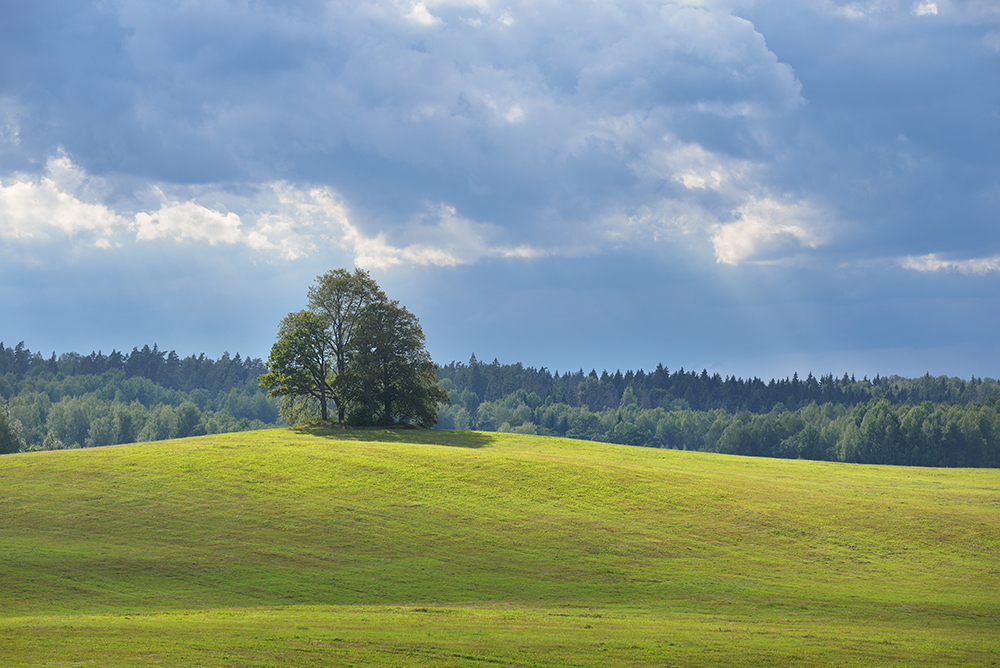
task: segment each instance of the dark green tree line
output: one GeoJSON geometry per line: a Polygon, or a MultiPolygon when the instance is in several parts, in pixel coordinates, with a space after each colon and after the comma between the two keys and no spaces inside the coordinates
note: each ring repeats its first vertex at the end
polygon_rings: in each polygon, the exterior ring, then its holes
{"type": "Polygon", "coordinates": [[[1000,394],[1000,381],[974,377],[970,379],[924,376],[916,379],[894,376],[857,379],[846,374],[838,378],[831,373],[817,378],[810,373],[803,380],[796,374],[789,378],[764,381],[759,378],[744,379],[681,369],[671,372],[661,364],[652,371],[601,372],[551,372],[544,367],[537,369],[517,364],[482,363],[473,355],[468,363],[452,362],[439,368],[439,378],[450,380],[461,391],[472,392],[480,402],[497,400],[519,390],[572,406],[586,406],[592,411],[618,407],[627,388],[631,389],[640,408],[687,408],[697,410],[723,409],[732,412],[747,410],[753,413],[767,413],[779,404],[793,410],[811,403],[853,406],[879,397],[893,404],[930,402],[935,403],[951,402],[963,404],[981,401],[1000,394]]]}
{"type": "Polygon", "coordinates": [[[765,402],[766,410],[753,411],[725,401],[728,380],[714,379],[707,374],[659,372],[660,383],[669,378],[675,383],[665,388],[655,386],[657,373],[553,374],[516,365],[483,364],[473,359],[470,364],[442,366],[442,386],[449,392],[451,404],[441,409],[438,427],[553,435],[642,446],[709,451],[731,454],[902,465],[1000,467],[1000,425],[997,421],[998,394],[993,391],[997,381],[987,380],[878,378],[873,381],[844,381],[858,400],[806,401],[811,396],[823,396],[823,384],[837,385],[834,378],[772,382],[777,394],[797,403],[765,402]],[[700,393],[703,410],[695,410],[688,398],[700,393]],[[943,401],[912,401],[912,397],[945,397],[943,401]],[[678,387],[686,387],[684,398],[672,394],[678,387]],[[516,387],[505,395],[499,390],[516,387]]]}
{"type": "Polygon", "coordinates": [[[89,447],[260,428],[275,424],[279,417],[276,402],[257,386],[257,377],[263,368],[261,361],[225,354],[217,361],[202,355],[182,359],[174,353],[162,354],[155,345],[133,350],[125,359],[144,360],[143,365],[132,365],[130,376],[119,356],[96,353],[86,356],[66,352],[46,360],[21,344],[12,348],[1,347],[0,358],[6,361],[6,372],[0,376],[0,405],[20,435],[16,449],[51,449],[67,447],[89,447]],[[182,373],[170,375],[172,369],[182,373]]]}
{"type": "Polygon", "coordinates": [[[207,390],[213,395],[240,386],[255,384],[258,376],[265,371],[262,360],[254,358],[242,358],[238,352],[233,358],[226,352],[217,361],[202,355],[181,358],[175,351],[161,351],[156,344],[140,348],[134,347],[131,353],[123,354],[114,349],[108,356],[97,350],[85,356],[74,352],[63,353],[57,357],[54,351],[49,359],[27,348],[22,341],[11,349],[0,342],[0,395],[9,396],[5,390],[24,377],[47,370],[52,376],[100,376],[108,372],[121,372],[125,378],[145,378],[164,388],[185,392],[201,389],[207,390]]]}

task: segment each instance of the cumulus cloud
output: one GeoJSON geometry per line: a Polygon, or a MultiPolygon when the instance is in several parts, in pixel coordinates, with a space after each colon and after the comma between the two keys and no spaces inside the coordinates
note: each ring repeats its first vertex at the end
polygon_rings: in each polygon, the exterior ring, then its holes
{"type": "MultiPolygon", "coordinates": [[[[501,232],[496,226],[480,223],[459,215],[455,208],[444,204],[427,208],[414,224],[401,226],[393,235],[385,232],[367,234],[350,219],[346,202],[329,187],[296,186],[286,182],[274,182],[262,185],[253,196],[229,198],[244,209],[244,215],[199,203],[194,198],[182,201],[165,195],[160,185],[152,187],[152,198],[160,201],[158,209],[134,212],[118,212],[106,205],[80,199],[80,192],[92,197],[108,188],[103,180],[90,177],[63,154],[49,161],[47,177],[17,180],[8,186],[0,185],[0,235],[11,240],[48,239],[71,239],[83,232],[97,233],[99,238],[88,237],[85,242],[104,249],[119,247],[129,239],[139,242],[203,242],[208,244],[243,245],[262,253],[292,261],[333,246],[349,251],[357,266],[382,269],[399,265],[453,266],[472,263],[486,257],[531,258],[548,254],[527,244],[505,245],[494,242],[501,232]],[[114,244],[109,238],[117,234],[114,244]]],[[[201,196],[211,199],[221,193],[209,191],[201,196]]]]}
{"type": "MultiPolygon", "coordinates": [[[[130,199],[153,204],[148,209],[126,210],[102,202],[115,188],[108,179],[92,177],[62,152],[48,161],[45,177],[18,177],[6,186],[0,184],[0,235],[12,240],[74,240],[108,250],[129,242],[202,242],[211,245],[244,246],[268,256],[293,261],[335,246],[349,253],[359,267],[383,269],[400,265],[455,266],[474,263],[487,258],[530,259],[553,255],[594,255],[615,248],[677,242],[673,229],[683,235],[708,235],[719,262],[734,264],[748,260],[770,260],[820,244],[816,211],[805,203],[785,203],[746,195],[761,165],[720,155],[668,135],[630,165],[636,177],[647,184],[674,184],[680,193],[710,194],[721,201],[740,203],[724,217],[737,220],[720,223],[720,214],[702,202],[661,196],[637,207],[613,207],[591,213],[591,221],[577,227],[575,235],[540,244],[492,223],[477,222],[446,202],[428,206],[386,229],[369,231],[351,216],[347,201],[331,187],[276,181],[255,186],[248,195],[236,196],[214,188],[153,184],[130,199]]],[[[619,118],[613,132],[628,141],[632,133],[619,118]]]]}
{"type": "Polygon", "coordinates": [[[767,261],[795,254],[806,248],[815,248],[824,242],[820,212],[808,202],[783,202],[770,198],[751,198],[735,211],[736,220],[730,223],[714,225],[712,241],[718,263],[734,264],[749,260],[767,261]]]}
{"type": "Polygon", "coordinates": [[[543,255],[547,252],[527,245],[509,246],[494,242],[501,232],[495,226],[476,222],[459,215],[454,207],[445,205],[431,207],[416,221],[391,232],[365,233],[358,224],[352,222],[344,199],[327,187],[299,187],[279,182],[266,186],[276,194],[279,207],[256,216],[256,224],[243,235],[243,242],[256,249],[277,250],[285,259],[293,260],[313,252],[325,245],[333,244],[351,253],[357,266],[382,269],[403,264],[415,265],[452,266],[472,263],[485,257],[530,258],[543,255]]]}
{"type": "MultiPolygon", "coordinates": [[[[381,0],[290,5],[262,3],[167,3],[121,0],[104,6],[105,13],[65,17],[109,33],[107,63],[92,69],[125,68],[120,88],[99,107],[78,95],[84,84],[53,91],[79,118],[51,119],[67,129],[62,140],[74,155],[85,154],[94,169],[133,172],[154,181],[211,183],[231,180],[321,182],[354,200],[357,193],[387,186],[409,200],[390,213],[397,221],[415,218],[426,202],[446,202],[500,227],[531,230],[555,208],[561,219],[578,222],[581,214],[563,200],[568,189],[584,191],[605,204],[637,199],[641,193],[599,174],[612,168],[642,170],[648,146],[669,132],[686,143],[702,144],[722,132],[744,132],[802,107],[801,87],[789,65],[782,63],[753,24],[721,6],[661,3],[637,0],[581,6],[571,3],[381,0]],[[508,212],[513,200],[535,200],[531,211],[508,212]],[[615,123],[626,118],[643,119],[637,132],[615,123]]],[[[71,63],[77,42],[67,41],[61,59],[71,63]]]]}
{"type": "Polygon", "coordinates": [[[159,210],[151,213],[140,212],[135,215],[136,238],[141,241],[163,238],[169,238],[179,241],[187,239],[206,241],[213,246],[218,242],[233,244],[242,239],[240,216],[230,212],[223,213],[189,201],[164,203],[159,210]]]}
{"type": "Polygon", "coordinates": [[[87,201],[79,196],[88,190],[87,178],[63,155],[49,160],[45,176],[18,175],[4,183],[0,183],[0,237],[40,241],[66,236],[73,237],[84,236],[92,243],[108,245],[106,238],[123,222],[121,217],[104,204],[87,201]]]}
{"type": "Polygon", "coordinates": [[[424,2],[411,2],[404,5],[404,15],[409,21],[422,26],[431,26],[438,25],[442,23],[441,19],[431,14],[424,2]]]}
{"type": "Polygon", "coordinates": [[[708,150],[698,143],[682,142],[667,134],[658,142],[653,143],[633,166],[637,174],[649,179],[676,182],[691,191],[741,192],[757,182],[751,178],[760,175],[760,166],[748,160],[736,158],[708,150]]]}

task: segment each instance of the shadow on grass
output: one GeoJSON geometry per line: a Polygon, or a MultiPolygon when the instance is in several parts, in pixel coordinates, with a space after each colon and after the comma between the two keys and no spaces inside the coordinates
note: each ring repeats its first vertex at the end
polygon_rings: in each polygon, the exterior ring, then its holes
{"type": "Polygon", "coordinates": [[[291,430],[297,433],[338,440],[355,441],[414,443],[452,447],[479,448],[489,445],[493,440],[493,435],[479,432],[425,429],[402,426],[378,427],[352,427],[334,424],[295,426],[291,430]]]}

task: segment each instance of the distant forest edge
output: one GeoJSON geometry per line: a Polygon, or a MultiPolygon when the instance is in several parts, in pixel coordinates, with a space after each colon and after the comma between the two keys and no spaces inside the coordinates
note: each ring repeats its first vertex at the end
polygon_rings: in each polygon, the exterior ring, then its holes
{"type": "MultiPolygon", "coordinates": [[[[764,381],[658,367],[650,372],[552,372],[516,364],[482,363],[473,356],[468,363],[455,362],[439,367],[439,380],[452,401],[439,412],[438,428],[531,433],[633,445],[763,456],[906,465],[1000,467],[1000,382],[987,378],[877,376],[873,379],[827,376],[764,381]]],[[[216,361],[203,355],[184,357],[146,345],[126,353],[66,353],[45,357],[21,344],[11,348],[0,343],[0,395],[5,400],[7,420],[18,423],[22,449],[88,447],[262,428],[278,424],[277,404],[256,383],[266,369],[261,359],[224,355],[216,361]]]]}
{"type": "Polygon", "coordinates": [[[473,355],[468,364],[454,362],[439,368],[440,383],[448,391],[452,403],[439,412],[438,428],[533,433],[641,446],[708,451],[733,454],[868,463],[960,467],[1000,467],[1000,382],[988,378],[968,380],[927,375],[911,379],[896,376],[864,378],[825,376],[762,381],[758,377],[749,380],[681,369],[673,372],[659,364],[654,371],[550,373],[547,369],[479,362],[473,355]]]}
{"type": "Polygon", "coordinates": [[[12,348],[0,344],[0,394],[6,402],[8,420],[19,425],[20,448],[29,450],[89,447],[265,428],[278,422],[277,404],[257,386],[257,377],[265,371],[262,360],[225,355],[215,361],[203,355],[180,358],[175,351],[166,352],[147,345],[126,354],[113,350],[109,355],[94,351],[89,355],[65,353],[47,358],[26,348],[23,342],[12,348]]]}

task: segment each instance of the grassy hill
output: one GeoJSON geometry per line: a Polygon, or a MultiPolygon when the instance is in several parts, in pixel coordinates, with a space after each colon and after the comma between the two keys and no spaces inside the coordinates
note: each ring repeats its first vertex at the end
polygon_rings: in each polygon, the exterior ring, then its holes
{"type": "Polygon", "coordinates": [[[678,452],[507,434],[428,431],[305,432],[270,430],[95,449],[0,456],[0,655],[3,665],[409,666],[790,665],[838,664],[991,665],[1000,659],[1000,470],[894,468],[678,452]]]}

